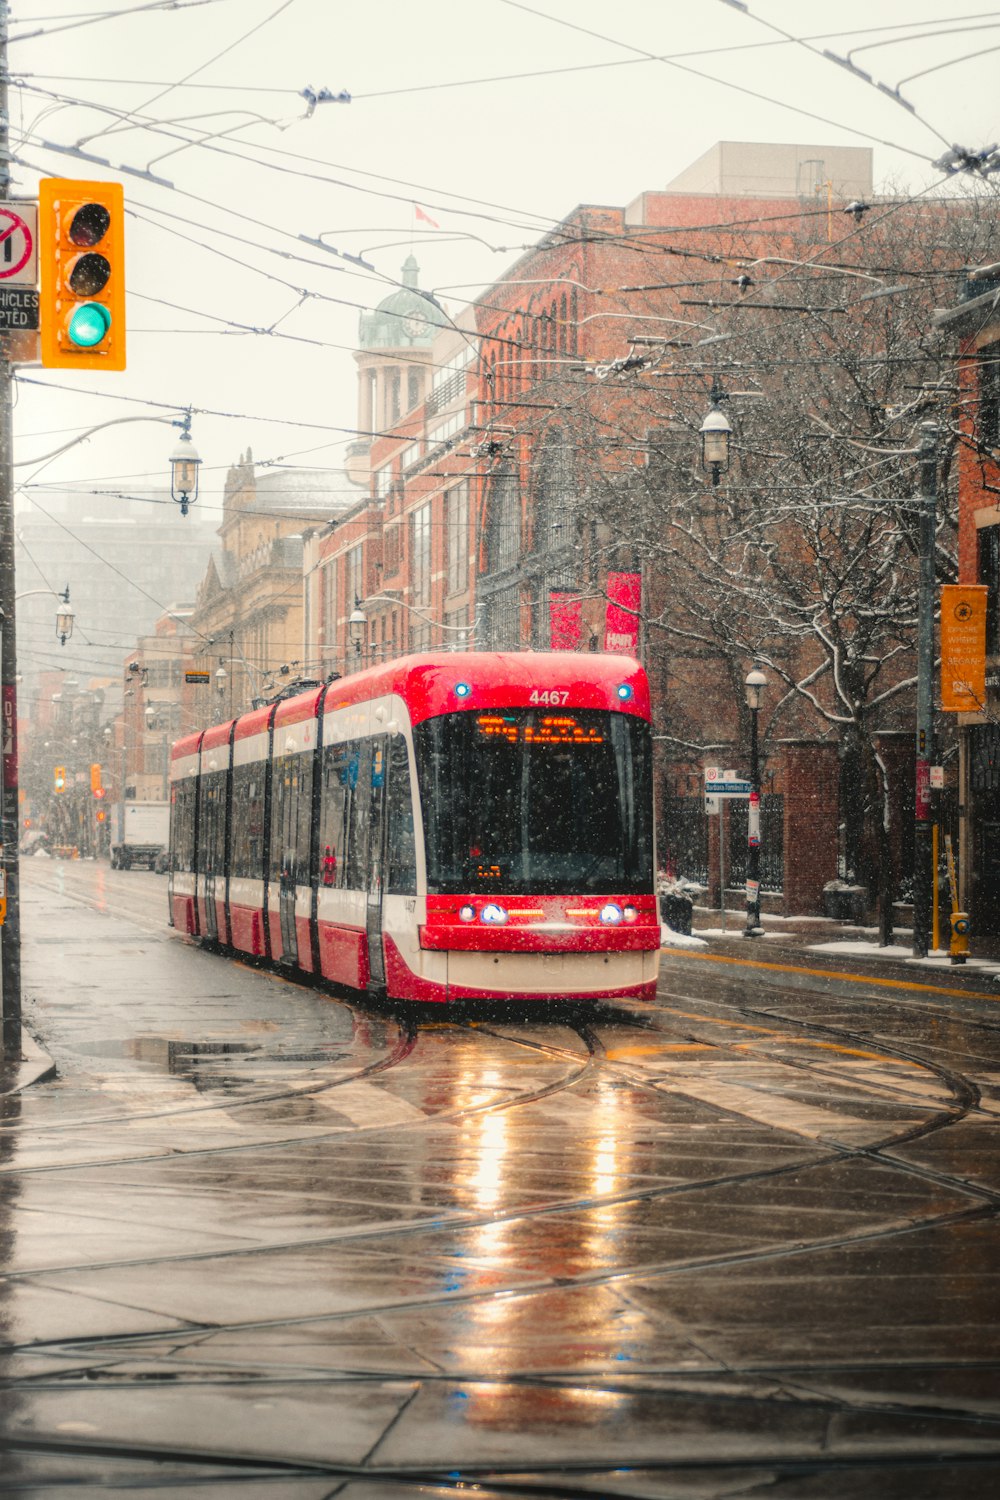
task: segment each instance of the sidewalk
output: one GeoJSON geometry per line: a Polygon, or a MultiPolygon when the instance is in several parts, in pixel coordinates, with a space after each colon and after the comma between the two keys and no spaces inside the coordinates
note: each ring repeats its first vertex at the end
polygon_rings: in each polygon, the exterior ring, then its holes
{"type": "Polygon", "coordinates": [[[1000,1001],[1000,943],[995,939],[971,939],[971,953],[965,964],[952,964],[947,948],[929,954],[926,959],[915,959],[912,950],[912,931],[908,928],[895,928],[892,947],[880,947],[877,927],[862,927],[817,916],[788,918],[770,915],[762,915],[763,936],[749,940],[743,937],[745,914],[739,909],[726,911],[724,928],[720,910],[695,906],[691,934],[712,947],[722,945],[747,957],[747,950],[753,946],[757,960],[776,960],[796,963],[850,961],[874,976],[891,969],[896,977],[938,979],[949,987],[996,992],[1000,1001]]]}
{"type": "Polygon", "coordinates": [[[26,1030],[22,1030],[21,1061],[0,1059],[0,1097],[18,1092],[32,1085],[55,1077],[56,1069],[54,1061],[26,1030]]]}

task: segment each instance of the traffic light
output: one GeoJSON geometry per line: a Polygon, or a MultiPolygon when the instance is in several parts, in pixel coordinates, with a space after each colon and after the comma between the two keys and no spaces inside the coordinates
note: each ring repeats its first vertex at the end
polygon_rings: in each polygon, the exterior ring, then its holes
{"type": "Polygon", "coordinates": [[[103,823],[106,819],[107,815],[105,810],[101,809],[96,812],[96,821],[99,823],[103,823]]]}
{"type": "Polygon", "coordinates": [[[100,765],[95,763],[90,765],[90,782],[92,794],[97,799],[103,798],[104,792],[102,781],[102,769],[100,765]]]}
{"type": "Polygon", "coordinates": [[[56,793],[63,793],[65,786],[65,768],[62,766],[54,766],[54,789],[56,793]]]}
{"type": "Polygon", "coordinates": [[[117,370],[125,369],[124,201],[121,183],[46,178],[39,182],[39,232],[40,310],[42,365],[49,368],[83,368],[117,370]]]}

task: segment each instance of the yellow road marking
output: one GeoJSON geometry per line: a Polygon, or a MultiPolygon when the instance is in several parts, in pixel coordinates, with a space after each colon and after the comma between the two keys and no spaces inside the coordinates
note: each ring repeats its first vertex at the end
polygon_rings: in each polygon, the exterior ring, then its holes
{"type": "Polygon", "coordinates": [[[959,997],[983,999],[994,1001],[999,997],[994,994],[881,977],[877,975],[860,975],[841,971],[742,959],[726,955],[702,953],[696,950],[672,950],[668,948],[662,951],[680,953],[683,957],[718,963],[777,972],[798,974],[827,979],[836,979],[855,983],[959,997]]]}

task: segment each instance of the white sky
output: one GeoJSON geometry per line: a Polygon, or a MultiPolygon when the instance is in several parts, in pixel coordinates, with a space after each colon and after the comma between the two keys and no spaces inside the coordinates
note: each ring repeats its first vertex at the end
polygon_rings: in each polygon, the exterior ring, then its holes
{"type": "MultiPolygon", "coordinates": [[[[144,412],[144,401],[232,414],[194,417],[193,435],[204,462],[201,508],[214,516],[226,470],[248,444],[257,458],[336,468],[356,422],[354,364],[358,309],[376,304],[392,285],[296,240],[300,233],[363,256],[392,279],[413,244],[425,287],[436,289],[454,311],[578,202],[626,203],[643,190],[661,187],[719,139],[875,146],[875,185],[919,190],[941,178],[930,164],[953,142],[976,150],[999,140],[1000,10],[980,11],[940,0],[843,0],[835,7],[798,0],[749,0],[750,16],[725,0],[540,0],[535,5],[505,0],[365,0],[174,0],[180,8],[158,12],[135,1],[106,12],[110,18],[66,30],[69,21],[102,13],[100,0],[21,0],[11,19],[13,194],[32,197],[40,175],[119,178],[128,205],[128,370],[121,374],[23,370],[46,387],[22,385],[15,419],[18,460],[45,453],[91,425],[144,412]],[[766,23],[846,55],[891,87],[901,86],[920,118],[805,46],[784,41],[766,23]],[[353,103],[320,105],[308,120],[300,89],[349,90],[353,103]],[[110,170],[49,149],[81,144],[113,165],[110,170]],[[236,331],[218,319],[281,332],[307,342],[236,331]],[[413,233],[415,202],[442,226],[413,233]],[[120,172],[121,165],[167,178],[170,188],[120,172]],[[176,148],[208,131],[229,132],[210,144],[176,148]],[[647,60],[642,53],[667,54],[677,63],[647,60]],[[116,113],[137,111],[124,129],[116,113]]],[[[137,423],[99,433],[37,472],[38,482],[122,489],[166,482],[171,429],[137,423]]]]}

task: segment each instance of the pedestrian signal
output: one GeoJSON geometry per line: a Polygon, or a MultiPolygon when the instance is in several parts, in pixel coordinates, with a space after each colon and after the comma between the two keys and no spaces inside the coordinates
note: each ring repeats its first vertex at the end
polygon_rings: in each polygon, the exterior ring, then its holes
{"type": "Polygon", "coordinates": [[[124,210],[122,185],[116,183],[48,178],[39,183],[39,229],[40,313],[42,365],[49,368],[96,368],[120,370],[125,368],[124,210]]]}
{"type": "Polygon", "coordinates": [[[90,782],[92,794],[98,798],[103,796],[102,775],[102,769],[100,765],[95,763],[90,766],[90,782]]]}
{"type": "Polygon", "coordinates": [[[62,766],[54,766],[54,790],[58,793],[63,792],[65,787],[65,768],[62,766]]]}

